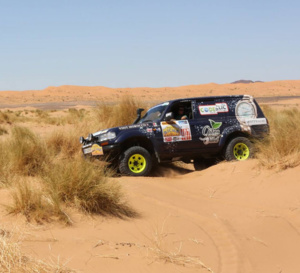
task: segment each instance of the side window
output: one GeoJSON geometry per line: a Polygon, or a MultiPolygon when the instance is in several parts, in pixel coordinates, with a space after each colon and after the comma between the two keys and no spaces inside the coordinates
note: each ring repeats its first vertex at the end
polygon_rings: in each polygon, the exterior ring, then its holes
{"type": "Polygon", "coordinates": [[[193,119],[193,113],[191,105],[191,101],[184,101],[180,102],[177,102],[173,104],[170,110],[173,114],[174,115],[174,119],[176,120],[189,119],[187,120],[193,119]]]}

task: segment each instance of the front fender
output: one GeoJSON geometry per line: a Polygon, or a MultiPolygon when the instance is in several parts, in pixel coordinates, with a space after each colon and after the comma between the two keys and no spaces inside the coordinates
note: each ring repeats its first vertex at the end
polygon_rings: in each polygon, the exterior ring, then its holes
{"type": "Polygon", "coordinates": [[[121,132],[117,137],[115,141],[115,143],[119,143],[120,144],[128,140],[129,139],[134,138],[147,137],[147,136],[144,132],[138,131],[134,131],[136,132],[121,132]]]}

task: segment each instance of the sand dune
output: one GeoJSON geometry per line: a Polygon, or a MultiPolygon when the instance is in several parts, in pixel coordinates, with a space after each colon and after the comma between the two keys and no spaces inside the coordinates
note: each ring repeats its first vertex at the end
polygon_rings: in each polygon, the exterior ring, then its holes
{"type": "MultiPolygon", "coordinates": [[[[190,164],[180,168],[160,168],[154,177],[138,178],[128,177],[112,178],[115,183],[121,183],[131,205],[138,210],[140,217],[133,219],[106,218],[98,216],[89,216],[70,210],[74,225],[69,227],[54,223],[39,226],[25,222],[23,216],[8,216],[4,207],[0,207],[1,222],[0,229],[7,229],[21,236],[22,251],[31,256],[46,260],[66,262],[67,266],[81,272],[91,273],[95,272],[200,272],[235,273],[300,272],[300,265],[298,257],[300,252],[300,191],[299,167],[278,172],[261,169],[255,159],[244,162],[224,162],[202,171],[195,172],[190,164]]],[[[170,88],[118,88],[69,86],[49,87],[40,91],[0,91],[0,108],[23,107],[29,105],[34,108],[39,105],[50,104],[56,108],[80,105],[84,107],[93,105],[96,100],[102,99],[108,102],[115,102],[124,94],[129,94],[143,100],[155,102],[174,98],[210,95],[239,94],[250,94],[256,97],[265,97],[268,104],[273,105],[299,106],[299,99],[269,100],[275,96],[287,97],[300,95],[300,81],[279,81],[263,83],[243,84],[211,84],[170,88]]],[[[7,190],[1,188],[0,199],[2,204],[9,204],[11,197],[7,190]]],[[[44,133],[48,130],[42,127],[44,133]]]]}
{"type": "Polygon", "coordinates": [[[101,100],[111,102],[117,101],[122,95],[126,94],[137,98],[143,101],[156,102],[178,98],[204,96],[225,95],[248,94],[258,97],[291,96],[300,96],[300,80],[295,80],[291,81],[278,81],[261,83],[241,84],[210,84],[194,85],[178,87],[150,88],[110,88],[98,86],[94,87],[78,86],[70,86],[70,85],[55,87],[48,87],[43,90],[29,91],[0,91],[0,108],[7,107],[17,104],[21,104],[24,106],[27,104],[34,104],[54,102],[81,102],[84,106],[86,102],[97,101],[101,100]]]}
{"type": "MultiPolygon", "coordinates": [[[[29,225],[22,226],[24,237],[23,248],[26,253],[40,258],[59,257],[63,261],[68,261],[68,266],[83,272],[215,272],[223,273],[257,272],[298,272],[300,268],[298,257],[300,250],[299,185],[299,167],[279,173],[260,170],[255,160],[245,162],[221,163],[204,171],[179,174],[166,168],[164,177],[132,178],[133,177],[113,178],[116,183],[122,183],[130,202],[140,212],[140,217],[132,220],[106,219],[99,217],[88,218],[82,215],[73,215],[76,221],[73,227],[65,227],[55,224],[38,227],[29,225]],[[173,262],[169,262],[167,257],[171,257],[173,262]]],[[[9,216],[3,216],[2,224],[11,225],[14,220],[9,216]]]]}

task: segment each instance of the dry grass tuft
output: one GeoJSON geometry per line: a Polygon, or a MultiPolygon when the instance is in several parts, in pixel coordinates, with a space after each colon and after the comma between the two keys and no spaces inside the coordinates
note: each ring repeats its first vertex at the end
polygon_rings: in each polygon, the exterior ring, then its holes
{"type": "Polygon", "coordinates": [[[113,175],[112,171],[106,167],[105,163],[100,161],[91,161],[83,159],[81,154],[79,141],[76,135],[76,128],[66,133],[60,132],[56,132],[49,138],[45,140],[40,138],[28,129],[21,127],[13,127],[12,132],[7,140],[0,142],[1,153],[0,154],[0,185],[12,188],[13,203],[8,208],[9,213],[19,213],[24,215],[28,221],[35,221],[39,223],[46,222],[58,219],[70,224],[72,221],[62,208],[71,207],[75,207],[88,213],[93,213],[105,215],[111,215],[119,217],[133,217],[138,215],[124,200],[124,196],[118,183],[110,181],[107,179],[113,175]]]}
{"type": "Polygon", "coordinates": [[[145,104],[138,101],[128,95],[124,95],[119,103],[115,105],[109,105],[104,102],[100,102],[95,110],[96,118],[99,122],[103,124],[103,128],[108,128],[132,124],[136,118],[137,114],[136,112],[138,108],[145,108],[145,104]]]}
{"type": "Polygon", "coordinates": [[[66,266],[59,263],[55,264],[53,263],[49,263],[26,256],[22,252],[20,248],[20,242],[14,242],[10,237],[5,234],[0,234],[0,272],[15,273],[30,273],[34,272],[45,273],[70,273],[76,271],[66,268],[66,266]]]}
{"type": "Polygon", "coordinates": [[[3,123],[11,124],[16,121],[17,118],[13,111],[8,110],[4,112],[0,111],[0,124],[3,123]]]}
{"type": "Polygon", "coordinates": [[[270,127],[270,134],[263,140],[257,143],[258,152],[257,156],[262,166],[270,169],[272,168],[282,170],[295,167],[300,165],[300,143],[298,137],[300,134],[300,112],[297,108],[282,110],[276,110],[269,107],[264,107],[264,112],[269,121],[270,127]]]}
{"type": "Polygon", "coordinates": [[[44,185],[35,182],[28,179],[27,180],[23,179],[15,184],[12,192],[13,204],[7,206],[8,212],[12,214],[16,214],[20,213],[24,215],[29,223],[33,220],[37,222],[37,223],[48,222],[54,218],[58,218],[64,220],[68,223],[68,219],[60,208],[59,203],[55,203],[50,197],[47,193],[44,188],[40,188],[44,185]]]}
{"type": "Polygon", "coordinates": [[[75,136],[80,134],[74,129],[73,129],[69,131],[65,131],[61,130],[59,131],[55,131],[46,139],[46,143],[48,151],[54,156],[61,155],[64,157],[69,158],[73,158],[76,154],[81,153],[81,145],[79,142],[79,137],[75,136]]]}
{"type": "Polygon", "coordinates": [[[85,120],[88,115],[87,111],[83,109],[78,110],[74,108],[71,108],[67,111],[65,111],[59,115],[54,111],[44,110],[39,110],[39,109],[34,111],[35,116],[32,120],[38,123],[50,124],[52,125],[63,126],[67,124],[76,124],[84,120],[85,120]]]}
{"type": "Polygon", "coordinates": [[[162,261],[166,263],[172,263],[172,264],[181,266],[190,267],[201,268],[206,270],[209,272],[214,272],[211,268],[207,267],[200,259],[199,257],[191,256],[182,254],[181,251],[182,245],[182,241],[180,244],[178,248],[173,251],[168,250],[168,248],[165,243],[166,243],[166,238],[168,234],[164,233],[162,228],[161,232],[157,230],[154,234],[154,238],[150,241],[152,241],[152,246],[147,249],[152,253],[156,261],[157,260],[162,261]]]}
{"type": "Polygon", "coordinates": [[[86,111],[85,109],[81,109],[79,110],[74,108],[70,108],[68,111],[69,115],[72,118],[70,119],[81,121],[86,117],[86,111]]]}
{"type": "Polygon", "coordinates": [[[41,170],[43,166],[47,161],[47,150],[44,144],[33,132],[28,129],[24,127],[19,127],[17,126],[12,129],[12,137],[8,142],[8,146],[6,147],[8,158],[10,162],[11,166],[11,171],[15,173],[32,176],[37,175],[41,170]]]}
{"type": "Polygon", "coordinates": [[[53,200],[57,200],[66,204],[77,207],[79,209],[89,213],[95,213],[105,215],[111,215],[121,217],[132,217],[137,216],[136,212],[123,201],[124,197],[119,184],[108,179],[111,175],[111,171],[107,169],[104,164],[100,165],[100,162],[95,163],[84,159],[81,156],[76,158],[63,161],[53,165],[45,171],[42,178],[48,186],[48,191],[53,200]]]}
{"type": "Polygon", "coordinates": [[[10,180],[9,178],[11,175],[11,173],[9,169],[8,152],[8,151],[4,142],[0,142],[0,180],[0,186],[2,187],[8,185],[10,180]]]}

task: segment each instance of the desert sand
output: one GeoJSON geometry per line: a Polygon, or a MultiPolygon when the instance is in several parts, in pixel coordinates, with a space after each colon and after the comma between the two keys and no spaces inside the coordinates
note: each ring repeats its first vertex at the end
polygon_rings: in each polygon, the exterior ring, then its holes
{"type": "MultiPolygon", "coordinates": [[[[22,236],[22,250],[28,255],[45,260],[60,261],[78,272],[92,273],[101,272],[200,272],[235,273],[300,272],[299,254],[300,250],[300,167],[278,172],[261,168],[257,160],[253,159],[245,162],[222,162],[203,171],[195,171],[191,165],[160,167],[154,176],[141,178],[127,177],[115,177],[110,179],[121,184],[130,204],[138,211],[139,216],[132,219],[123,219],[98,216],[88,216],[75,211],[71,212],[74,223],[70,228],[59,223],[38,225],[26,222],[22,216],[7,215],[5,208],[0,206],[1,228],[14,231],[22,236]]],[[[125,88],[113,89],[102,87],[85,87],[71,86],[51,87],[38,91],[0,91],[0,109],[15,109],[29,106],[35,108],[67,108],[71,106],[90,107],[101,99],[109,103],[115,102],[125,93],[150,102],[162,101],[180,97],[192,97],[204,95],[249,94],[262,99],[262,104],[267,104],[271,106],[298,107],[300,100],[300,81],[278,81],[265,83],[186,86],[175,88],[125,88]]],[[[4,189],[0,189],[0,203],[5,204],[10,201],[9,193],[4,189]]]]}
{"type": "Polygon", "coordinates": [[[292,97],[300,99],[300,80],[294,80],[290,81],[278,81],[261,83],[243,84],[217,84],[213,83],[209,84],[196,85],[177,87],[151,88],[110,88],[98,86],[97,87],[75,86],[68,85],[56,87],[49,87],[42,90],[28,91],[0,91],[0,108],[29,107],[42,108],[59,109],[63,107],[67,108],[78,105],[87,106],[94,106],[97,101],[104,101],[108,103],[114,103],[124,95],[128,95],[145,102],[160,102],[172,99],[202,96],[229,95],[249,94],[257,98],[268,98],[276,102],[275,97],[282,97],[287,100],[292,97]]]}

